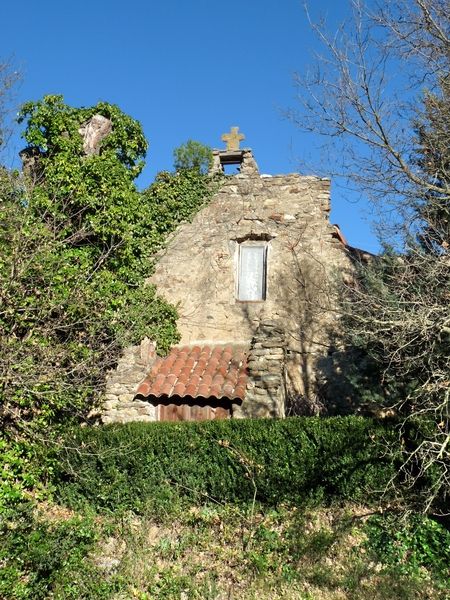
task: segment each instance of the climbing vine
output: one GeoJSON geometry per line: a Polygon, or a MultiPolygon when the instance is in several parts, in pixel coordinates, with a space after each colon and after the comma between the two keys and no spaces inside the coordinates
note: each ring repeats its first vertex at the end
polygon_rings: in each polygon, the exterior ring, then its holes
{"type": "Polygon", "coordinates": [[[24,104],[18,120],[25,124],[24,137],[27,142],[25,177],[2,170],[0,181],[0,300],[0,389],[1,397],[0,424],[9,437],[17,441],[47,435],[50,427],[72,420],[85,419],[101,398],[106,372],[114,366],[123,348],[148,336],[156,342],[158,351],[164,353],[179,337],[176,327],[177,310],[157,294],[154,286],[144,284],[151,273],[154,254],[164,246],[167,236],[182,221],[190,218],[212,193],[214,186],[209,178],[196,169],[160,174],[149,188],[141,193],[134,180],[143,168],[147,145],[140,124],[115,106],[103,102],[89,108],[72,108],[65,104],[61,96],[46,96],[41,101],[24,104]],[[110,130],[92,153],[86,153],[82,132],[92,118],[98,115],[110,121],[110,130]]]}

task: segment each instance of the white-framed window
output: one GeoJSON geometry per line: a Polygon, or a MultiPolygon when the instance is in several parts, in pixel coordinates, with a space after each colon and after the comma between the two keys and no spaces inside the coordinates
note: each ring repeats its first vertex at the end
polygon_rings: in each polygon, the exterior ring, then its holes
{"type": "Polygon", "coordinates": [[[237,299],[240,301],[262,301],[266,299],[267,281],[267,244],[261,241],[256,241],[252,242],[246,242],[239,244],[238,251],[237,292],[237,299]]]}

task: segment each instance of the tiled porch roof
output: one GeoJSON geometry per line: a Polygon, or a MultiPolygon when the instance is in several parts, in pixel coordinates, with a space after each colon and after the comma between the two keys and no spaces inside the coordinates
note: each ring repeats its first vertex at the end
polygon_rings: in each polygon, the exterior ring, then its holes
{"type": "Polygon", "coordinates": [[[178,400],[184,398],[219,399],[226,399],[235,403],[243,403],[248,376],[246,363],[247,347],[232,345],[208,345],[202,346],[197,345],[193,346],[174,347],[166,358],[157,358],[150,373],[138,387],[136,396],[142,398],[171,398],[178,400]]]}

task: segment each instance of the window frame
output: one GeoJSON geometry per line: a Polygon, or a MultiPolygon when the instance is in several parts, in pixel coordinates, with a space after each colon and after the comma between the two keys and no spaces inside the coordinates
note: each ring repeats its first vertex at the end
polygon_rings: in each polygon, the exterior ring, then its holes
{"type": "Polygon", "coordinates": [[[251,239],[238,242],[237,247],[236,283],[235,290],[235,298],[238,303],[258,303],[265,302],[267,298],[268,264],[268,252],[269,246],[267,240],[257,239],[251,239]],[[262,278],[261,287],[262,291],[261,298],[255,299],[246,299],[240,298],[241,290],[241,268],[242,248],[247,248],[250,247],[257,247],[263,249],[262,256],[262,278]]]}

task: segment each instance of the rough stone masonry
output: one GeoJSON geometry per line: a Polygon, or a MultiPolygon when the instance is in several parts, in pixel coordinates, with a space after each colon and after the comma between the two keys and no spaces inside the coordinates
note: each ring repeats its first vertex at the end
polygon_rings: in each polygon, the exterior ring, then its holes
{"type": "MultiPolygon", "coordinates": [[[[214,151],[213,171],[221,171],[227,163],[240,165],[240,173],[224,177],[223,183],[208,205],[197,214],[191,223],[185,223],[173,234],[164,253],[159,259],[151,282],[157,285],[159,292],[178,307],[181,344],[247,343],[249,348],[248,367],[250,377],[245,402],[232,413],[236,417],[281,416],[295,412],[315,413],[321,409],[320,386],[331,344],[339,329],[339,315],[336,310],[335,280],[353,269],[350,254],[337,228],[329,223],[330,201],[330,179],[293,174],[271,176],[260,174],[250,149],[214,151]],[[264,247],[264,297],[253,301],[239,300],[240,254],[244,245],[264,247]]],[[[133,405],[132,393],[143,376],[143,368],[135,368],[134,382],[130,381],[130,367],[126,370],[127,391],[121,388],[118,371],[110,377],[103,421],[124,420],[152,420],[156,418],[154,406],[133,405]]],[[[135,350],[141,362],[142,354],[135,350]]]]}

